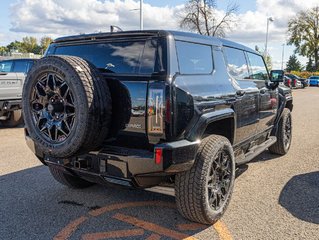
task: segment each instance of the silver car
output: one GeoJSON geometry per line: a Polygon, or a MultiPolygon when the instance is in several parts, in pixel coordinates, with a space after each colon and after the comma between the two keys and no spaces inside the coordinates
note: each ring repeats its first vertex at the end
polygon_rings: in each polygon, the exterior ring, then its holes
{"type": "Polygon", "coordinates": [[[22,123],[21,105],[22,91],[23,86],[27,73],[32,66],[36,60],[32,59],[12,59],[0,61],[0,121],[3,127],[14,127],[22,123]]]}

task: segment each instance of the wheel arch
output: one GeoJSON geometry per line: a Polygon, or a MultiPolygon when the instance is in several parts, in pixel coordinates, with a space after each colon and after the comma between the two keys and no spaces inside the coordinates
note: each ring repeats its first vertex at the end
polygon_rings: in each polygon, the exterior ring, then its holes
{"type": "Polygon", "coordinates": [[[285,105],[285,108],[288,108],[291,112],[293,109],[293,103],[292,99],[291,99],[287,101],[285,105]]]}
{"type": "Polygon", "coordinates": [[[194,141],[198,139],[202,139],[204,136],[214,134],[223,136],[227,138],[232,145],[234,143],[236,127],[236,116],[234,110],[230,108],[226,108],[228,109],[224,109],[204,114],[202,115],[187,138],[194,141]]]}

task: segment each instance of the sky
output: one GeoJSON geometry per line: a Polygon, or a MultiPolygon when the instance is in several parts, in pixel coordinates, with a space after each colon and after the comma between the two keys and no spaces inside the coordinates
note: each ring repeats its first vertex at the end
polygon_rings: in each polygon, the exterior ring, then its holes
{"type": "MultiPolygon", "coordinates": [[[[6,45],[15,40],[21,41],[23,36],[33,36],[39,39],[43,36],[49,36],[53,38],[62,36],[103,31],[109,31],[110,25],[116,25],[125,30],[139,29],[139,6],[139,0],[0,0],[1,5],[0,10],[0,46],[6,45]]],[[[216,1],[218,10],[217,14],[222,16],[229,3],[238,3],[239,9],[236,14],[237,24],[233,30],[227,33],[226,38],[243,44],[254,49],[256,45],[262,50],[265,48],[267,18],[271,17],[275,20],[269,23],[268,51],[272,59],[273,65],[273,69],[280,69],[282,62],[282,54],[284,49],[284,63],[288,61],[289,56],[293,54],[294,46],[286,46],[287,38],[287,26],[289,19],[296,16],[298,12],[318,5],[318,0],[309,0],[305,1],[295,0],[233,0],[229,1],[216,1]]],[[[144,25],[145,29],[161,29],[180,30],[178,22],[181,10],[187,0],[144,0],[144,25]]],[[[299,56],[298,58],[304,66],[307,60],[306,58],[299,56]]]]}

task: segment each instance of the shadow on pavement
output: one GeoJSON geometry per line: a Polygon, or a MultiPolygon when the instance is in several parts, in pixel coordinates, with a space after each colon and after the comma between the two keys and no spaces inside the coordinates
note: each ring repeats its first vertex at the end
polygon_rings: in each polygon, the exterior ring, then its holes
{"type": "Polygon", "coordinates": [[[319,172],[313,172],[305,174],[297,175],[290,179],[281,192],[279,199],[279,204],[286,209],[294,216],[299,219],[312,223],[319,224],[319,172]]]}
{"type": "Polygon", "coordinates": [[[196,235],[200,239],[218,239],[218,235],[212,226],[195,224],[181,217],[176,208],[174,197],[168,195],[141,190],[125,189],[117,187],[106,187],[98,185],[85,189],[70,189],[56,182],[51,176],[47,167],[40,166],[9,174],[0,176],[0,233],[1,239],[51,239],[58,236],[62,239],[91,239],[105,237],[102,239],[113,238],[127,239],[126,234],[130,233],[129,239],[173,239],[181,239],[196,235]],[[81,222],[75,228],[73,224],[81,222]]]}
{"type": "Polygon", "coordinates": [[[250,163],[254,163],[261,162],[269,161],[277,158],[281,156],[274,154],[273,154],[268,151],[264,151],[264,152],[254,158],[254,159],[247,163],[237,166],[236,171],[236,178],[240,177],[240,176],[248,170],[249,166],[250,163]]]}
{"type": "Polygon", "coordinates": [[[258,162],[269,161],[280,157],[280,155],[273,154],[268,151],[265,151],[259,155],[252,160],[251,163],[256,162],[258,162]]]}

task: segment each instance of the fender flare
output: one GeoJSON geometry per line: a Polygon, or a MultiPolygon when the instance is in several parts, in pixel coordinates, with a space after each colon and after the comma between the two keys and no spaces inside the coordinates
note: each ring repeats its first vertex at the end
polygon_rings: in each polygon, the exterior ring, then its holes
{"type": "Polygon", "coordinates": [[[214,122],[219,121],[225,119],[233,119],[232,140],[234,140],[236,129],[236,114],[232,108],[227,108],[223,109],[203,114],[200,117],[194,126],[185,138],[191,141],[195,141],[201,138],[205,131],[208,125],[214,122]]]}

